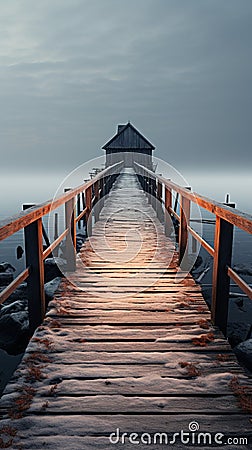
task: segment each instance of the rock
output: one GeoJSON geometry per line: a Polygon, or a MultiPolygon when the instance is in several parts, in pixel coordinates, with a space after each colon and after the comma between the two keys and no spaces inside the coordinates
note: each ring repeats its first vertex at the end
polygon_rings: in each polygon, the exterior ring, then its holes
{"type": "Polygon", "coordinates": [[[10,314],[22,311],[27,311],[28,309],[28,300],[26,299],[24,300],[18,300],[11,303],[6,306],[4,305],[1,310],[0,313],[0,317],[1,317],[7,314],[10,314]]]}
{"type": "Polygon", "coordinates": [[[212,296],[212,288],[202,286],[202,294],[208,306],[212,305],[211,304],[212,296]]]}
{"type": "Polygon", "coordinates": [[[55,278],[64,276],[63,272],[66,270],[66,262],[63,258],[55,257],[54,258],[50,258],[46,259],[44,263],[45,273],[45,283],[49,282],[55,278]]]}
{"type": "Polygon", "coordinates": [[[5,314],[0,317],[0,347],[4,350],[11,354],[16,355],[22,352],[26,348],[29,338],[29,329],[28,316],[27,311],[20,311],[9,314],[5,314]]]}
{"type": "Polygon", "coordinates": [[[236,355],[240,363],[244,366],[250,371],[252,372],[252,339],[249,339],[241,343],[234,348],[234,352],[236,355]]]}
{"type": "Polygon", "coordinates": [[[238,273],[239,274],[247,276],[252,276],[252,266],[247,265],[243,264],[238,264],[233,266],[234,271],[238,273]]]}
{"type": "Polygon", "coordinates": [[[14,371],[17,367],[20,362],[23,355],[24,354],[20,354],[15,356],[7,354],[4,350],[0,350],[0,397],[5,387],[5,386],[10,379],[14,371]]]}
{"type": "Polygon", "coordinates": [[[197,270],[202,264],[203,262],[203,258],[199,255],[198,255],[194,264],[192,270],[193,271],[197,270]]]}
{"type": "Polygon", "coordinates": [[[24,253],[24,252],[23,248],[19,245],[16,249],[16,257],[18,260],[21,259],[24,253]]]}
{"type": "Polygon", "coordinates": [[[7,262],[5,262],[0,264],[0,273],[14,273],[16,270],[12,265],[7,262]]]}
{"type": "Polygon", "coordinates": [[[246,340],[250,337],[251,329],[251,328],[250,324],[243,322],[229,322],[227,326],[227,336],[231,347],[235,347],[242,342],[246,340]]]}
{"type": "Polygon", "coordinates": [[[15,290],[5,302],[4,305],[9,304],[17,300],[20,300],[27,299],[27,284],[28,283],[24,282],[15,290]]]}
{"type": "Polygon", "coordinates": [[[49,301],[53,299],[54,298],[54,294],[58,287],[61,281],[61,277],[58,277],[50,281],[45,284],[45,290],[46,300],[49,301]]]}
{"type": "Polygon", "coordinates": [[[12,282],[14,278],[13,275],[13,273],[6,272],[2,272],[1,274],[0,272],[0,286],[6,286],[12,282]]]}

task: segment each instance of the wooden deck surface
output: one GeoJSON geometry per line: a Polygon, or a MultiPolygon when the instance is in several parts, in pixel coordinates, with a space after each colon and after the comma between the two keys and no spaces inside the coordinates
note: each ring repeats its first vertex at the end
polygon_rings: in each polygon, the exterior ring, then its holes
{"type": "MultiPolygon", "coordinates": [[[[125,444],[112,445],[108,436],[119,428],[121,433],[154,433],[168,433],[170,440],[173,433],[193,429],[193,421],[198,423],[201,432],[222,433],[228,436],[252,436],[251,415],[242,410],[241,404],[250,401],[251,382],[242,371],[222,334],[211,325],[209,311],[202,297],[200,288],[189,275],[179,274],[174,244],[164,234],[163,229],[133,173],[125,172],[117,181],[93,230],[93,235],[81,249],[77,271],[64,280],[51,303],[47,317],[30,342],[22,362],[5,391],[0,404],[2,419],[0,423],[1,438],[14,449],[106,449],[113,448],[130,449],[135,448],[127,435],[125,444]]],[[[182,445],[178,437],[174,445],[139,443],[136,448],[160,449],[167,448],[197,448],[193,445],[182,445]]],[[[224,446],[229,449],[252,448],[236,444],[224,446]]],[[[210,448],[221,448],[216,443],[210,448]]],[[[211,446],[201,445],[205,450],[211,446]]]]}

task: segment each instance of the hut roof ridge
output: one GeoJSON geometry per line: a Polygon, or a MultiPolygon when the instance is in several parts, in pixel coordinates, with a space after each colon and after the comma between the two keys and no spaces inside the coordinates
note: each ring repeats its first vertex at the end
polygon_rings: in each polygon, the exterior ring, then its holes
{"type": "Polygon", "coordinates": [[[123,127],[121,127],[120,131],[117,132],[102,148],[102,149],[106,149],[105,150],[109,148],[112,142],[119,138],[126,130],[127,129],[129,128],[141,138],[147,145],[150,149],[154,150],[155,148],[151,142],[147,140],[147,138],[135,128],[131,122],[129,122],[123,127]]]}

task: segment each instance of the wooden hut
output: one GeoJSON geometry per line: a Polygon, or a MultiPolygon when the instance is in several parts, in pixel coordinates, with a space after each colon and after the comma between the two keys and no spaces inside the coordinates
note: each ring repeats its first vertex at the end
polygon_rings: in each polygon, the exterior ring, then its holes
{"type": "Polygon", "coordinates": [[[106,166],[109,166],[123,160],[125,164],[125,167],[132,167],[134,161],[152,170],[153,169],[152,158],[152,153],[155,148],[130,122],[129,122],[125,125],[118,125],[117,134],[109,140],[102,148],[106,151],[106,166]]]}

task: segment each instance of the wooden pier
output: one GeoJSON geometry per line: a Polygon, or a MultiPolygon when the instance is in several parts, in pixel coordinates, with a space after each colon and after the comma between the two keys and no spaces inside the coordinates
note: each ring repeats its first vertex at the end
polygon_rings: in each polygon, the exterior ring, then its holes
{"type": "MultiPolygon", "coordinates": [[[[185,223],[188,206],[184,200],[180,218],[180,246],[178,251],[157,217],[158,207],[150,196],[153,184],[144,168],[139,166],[138,178],[133,170],[123,171],[121,167],[114,177],[106,172],[107,190],[99,214],[99,218],[75,262],[69,245],[70,262],[76,270],[68,272],[50,304],[44,322],[37,327],[42,308],[33,322],[34,335],[31,339],[21,364],[6,389],[1,401],[0,448],[25,449],[119,449],[146,448],[156,449],[173,448],[196,448],[195,443],[182,444],[178,434],[174,443],[173,433],[209,433],[201,441],[201,448],[220,448],[219,442],[214,440],[217,433],[223,433],[223,442],[241,437],[252,438],[251,410],[252,386],[250,379],[244,374],[221,331],[212,323],[213,319],[202,296],[201,290],[189,273],[185,273],[179,266],[186,251],[189,223],[185,223]],[[118,429],[121,435],[116,444],[118,429]]],[[[89,191],[84,212],[78,216],[79,221],[85,213],[91,215],[91,203],[95,204],[105,183],[100,174],[92,183],[101,182],[94,190],[94,202],[89,191]]],[[[246,446],[235,440],[225,448],[232,449],[251,448],[251,442],[246,446]]],[[[165,186],[165,209],[171,214],[170,194],[165,186]]],[[[68,210],[66,221],[74,239],[76,231],[68,210]]],[[[162,198],[161,179],[156,181],[155,199],[162,198]]],[[[19,221],[15,228],[28,224],[27,213],[19,221]]],[[[71,192],[65,194],[68,202],[82,191],[79,187],[71,197],[71,192]]],[[[229,208],[222,207],[229,219],[233,215],[229,208]]],[[[240,223],[246,228],[249,220],[245,215],[240,223]]],[[[188,195],[182,187],[181,195],[188,195]]]]}

